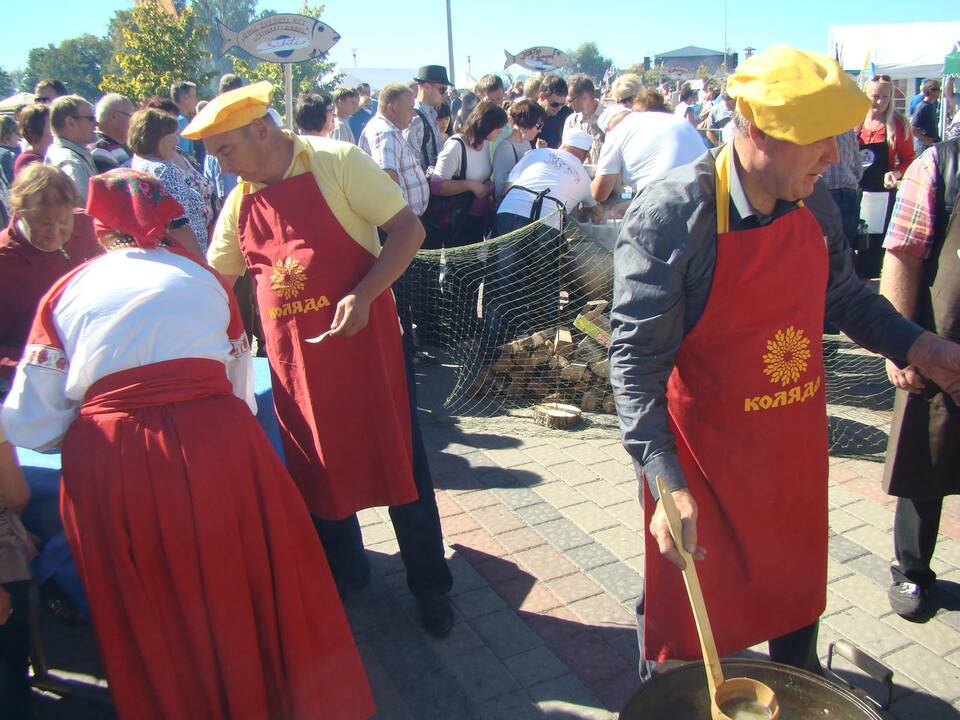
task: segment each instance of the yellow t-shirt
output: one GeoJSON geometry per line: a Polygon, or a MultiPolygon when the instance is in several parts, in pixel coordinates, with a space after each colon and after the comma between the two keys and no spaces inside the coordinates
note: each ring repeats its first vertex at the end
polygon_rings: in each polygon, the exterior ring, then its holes
{"type": "MultiPolygon", "coordinates": [[[[293,159],[283,179],[311,171],[330,210],[347,233],[359,244],[374,255],[379,256],[380,246],[377,228],[406,206],[401,189],[370,157],[356,146],[322,137],[293,135],[294,147],[293,159]]],[[[256,192],[266,186],[241,180],[225,201],[208,250],[207,259],[211,266],[225,275],[238,276],[245,272],[246,266],[239,244],[238,229],[239,209],[243,195],[256,192]]]]}

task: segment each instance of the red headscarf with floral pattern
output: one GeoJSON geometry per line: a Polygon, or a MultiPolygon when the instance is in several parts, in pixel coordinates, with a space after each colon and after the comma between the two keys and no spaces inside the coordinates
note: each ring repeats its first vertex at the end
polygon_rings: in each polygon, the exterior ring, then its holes
{"type": "Polygon", "coordinates": [[[98,237],[112,231],[130,236],[140,248],[155,248],[166,232],[170,222],[184,215],[184,209],[164,188],[156,176],[126,168],[121,168],[89,178],[86,214],[93,218],[98,237]]]}

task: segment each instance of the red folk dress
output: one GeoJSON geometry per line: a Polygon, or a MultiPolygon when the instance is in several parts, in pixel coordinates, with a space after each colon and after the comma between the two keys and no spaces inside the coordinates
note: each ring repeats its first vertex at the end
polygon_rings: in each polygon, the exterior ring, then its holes
{"type": "Polygon", "coordinates": [[[317,345],[304,342],[330,329],[338,301],[351,292],[377,259],[350,236],[331,211],[312,173],[308,171],[242,197],[238,221],[240,247],[256,284],[258,302],[273,379],[273,391],[287,465],[311,512],[323,519],[338,520],[368,506],[407,504],[418,499],[412,471],[412,436],[400,328],[392,292],[387,290],[371,303],[368,325],[352,337],[328,337],[317,345]]]}
{"type": "MultiPolygon", "coordinates": [[[[827,489],[828,455],[821,338],[829,258],[822,230],[810,211],[802,206],[757,229],[728,232],[729,182],[733,159],[729,144],[717,157],[717,260],[709,299],[702,317],[681,343],[667,391],[668,406],[682,469],[699,508],[698,541],[709,553],[697,567],[719,654],[726,655],[809,625],[821,615],[826,601],[828,516],[827,489]]],[[[661,556],[655,540],[645,531],[646,594],[644,628],[644,656],[653,660],[700,658],[701,649],[680,571],[661,556]]],[[[646,527],[656,504],[645,488],[646,527]]]]}
{"type": "MultiPolygon", "coordinates": [[[[300,495],[246,403],[234,394],[223,362],[205,358],[184,358],[156,362],[108,374],[93,383],[63,440],[61,515],[92,609],[94,627],[118,716],[126,720],[249,720],[354,719],[370,717],[375,711],[365,674],[317,535],[300,495]]],[[[42,302],[28,343],[38,351],[34,362],[64,371],[70,363],[53,316],[59,298],[79,269],[56,284],[42,302]]],[[[236,301],[225,286],[230,305],[229,338],[242,345],[246,340],[236,301]]],[[[158,287],[155,302],[173,303],[169,290],[158,287]]],[[[131,260],[142,267],[150,255],[131,260]]]]}

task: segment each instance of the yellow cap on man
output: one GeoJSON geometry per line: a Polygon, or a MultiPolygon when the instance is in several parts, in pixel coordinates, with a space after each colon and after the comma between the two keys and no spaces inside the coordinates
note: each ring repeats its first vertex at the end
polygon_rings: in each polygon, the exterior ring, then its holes
{"type": "Polygon", "coordinates": [[[260,118],[267,114],[275,87],[269,81],[261,81],[219,95],[207,104],[182,131],[181,136],[188,139],[201,139],[233,130],[245,126],[255,119],[260,118]]]}
{"type": "Polygon", "coordinates": [[[752,124],[773,138],[804,145],[843,133],[862,122],[871,102],[834,59],[822,54],[798,50],[784,45],[776,45],[744,61],[728,80],[727,93],[736,100],[736,110],[752,124]]]}

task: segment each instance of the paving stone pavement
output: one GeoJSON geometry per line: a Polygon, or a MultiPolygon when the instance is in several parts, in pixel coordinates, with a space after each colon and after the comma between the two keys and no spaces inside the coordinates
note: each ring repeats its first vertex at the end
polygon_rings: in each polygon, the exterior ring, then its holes
{"type": "MultiPolygon", "coordinates": [[[[345,602],[369,671],[380,709],[377,718],[615,718],[636,688],[637,646],[632,607],[641,589],[643,564],[642,519],[631,462],[615,435],[544,433],[532,423],[524,433],[511,423],[509,435],[438,424],[423,427],[431,459],[448,556],[455,575],[456,628],[448,640],[432,640],[417,630],[415,601],[409,593],[386,513],[377,508],[362,513],[363,529],[376,572],[371,588],[345,602]]],[[[822,621],[819,651],[825,661],[829,642],[845,638],[878,658],[894,670],[894,700],[885,718],[934,720],[960,717],[960,507],[952,500],[946,504],[944,529],[936,553],[945,608],[926,624],[910,624],[891,612],[886,597],[892,546],[893,501],[880,490],[880,462],[832,457],[830,489],[831,530],[828,605],[822,621]]],[[[859,686],[879,693],[875,682],[841,661],[840,672],[859,686]]],[[[751,649],[765,656],[765,646],[751,649]]]]}

